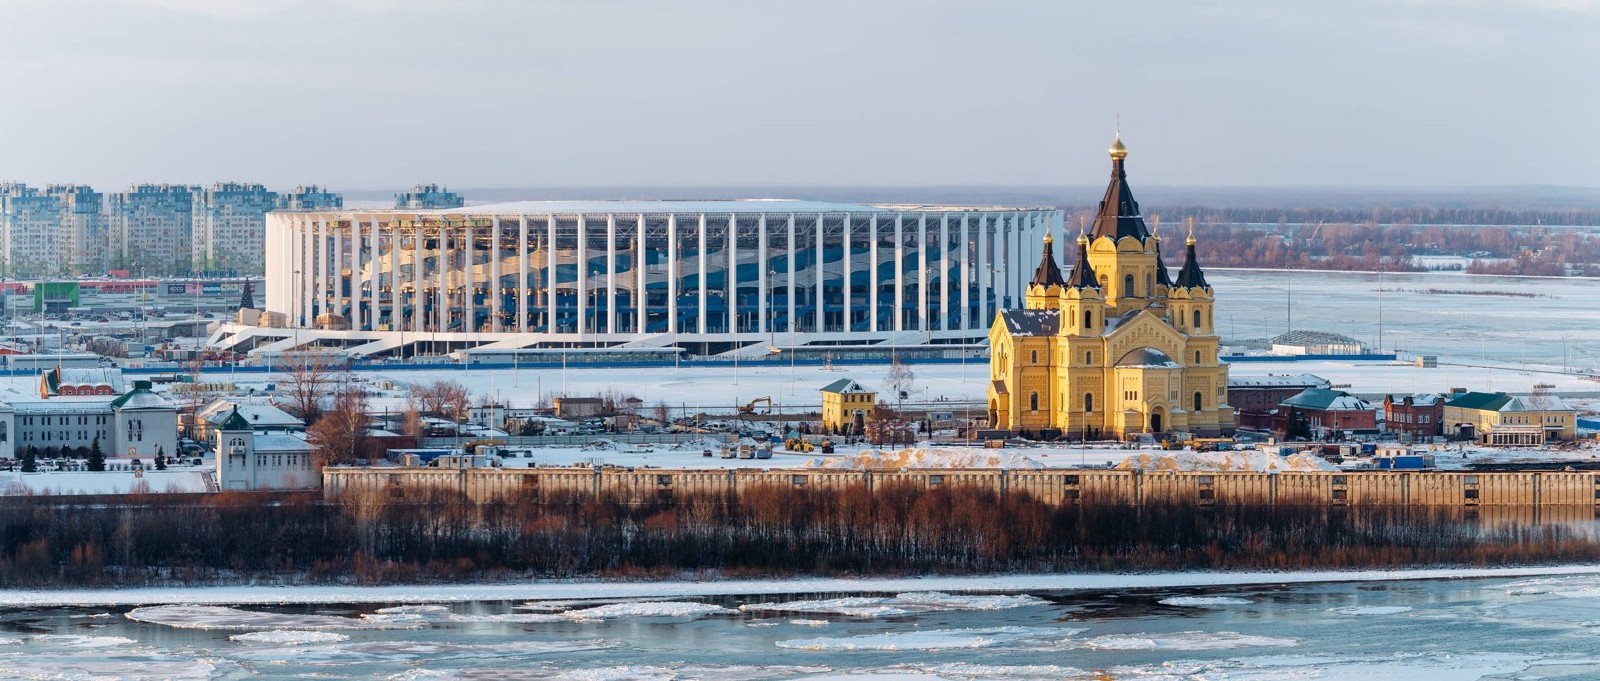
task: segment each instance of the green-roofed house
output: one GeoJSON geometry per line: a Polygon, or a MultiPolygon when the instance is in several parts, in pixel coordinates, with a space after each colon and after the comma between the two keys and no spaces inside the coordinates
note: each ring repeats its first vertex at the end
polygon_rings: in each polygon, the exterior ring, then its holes
{"type": "Polygon", "coordinates": [[[827,431],[851,434],[859,434],[864,432],[866,422],[871,419],[875,408],[876,392],[866,388],[855,380],[846,378],[831,383],[821,389],[822,397],[822,424],[827,431]]]}
{"type": "Polygon", "coordinates": [[[1501,392],[1464,392],[1445,402],[1443,414],[1443,432],[1447,436],[1459,439],[1470,439],[1486,445],[1517,446],[1542,446],[1549,441],[1571,440],[1575,435],[1576,411],[1557,396],[1546,394],[1516,396],[1501,392]]]}

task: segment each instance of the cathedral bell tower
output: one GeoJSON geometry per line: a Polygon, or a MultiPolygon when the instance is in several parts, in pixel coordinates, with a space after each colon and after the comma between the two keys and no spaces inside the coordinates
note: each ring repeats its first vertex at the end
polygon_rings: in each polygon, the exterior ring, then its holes
{"type": "Polygon", "coordinates": [[[1111,177],[1105,194],[1100,202],[1090,235],[1089,258],[1113,317],[1146,308],[1158,298],[1158,271],[1160,266],[1158,241],[1147,228],[1127,181],[1125,163],[1128,153],[1118,134],[1108,152],[1112,161],[1111,177]]]}

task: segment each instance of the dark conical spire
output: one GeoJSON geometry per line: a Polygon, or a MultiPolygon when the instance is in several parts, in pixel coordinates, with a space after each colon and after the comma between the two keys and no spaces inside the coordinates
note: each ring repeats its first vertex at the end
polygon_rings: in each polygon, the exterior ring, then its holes
{"type": "Polygon", "coordinates": [[[1078,255],[1067,284],[1069,287],[1081,289],[1088,288],[1099,289],[1100,285],[1088,259],[1087,249],[1089,241],[1087,237],[1080,234],[1078,241],[1078,255]]]}
{"type": "Polygon", "coordinates": [[[1047,287],[1052,286],[1060,286],[1065,283],[1060,270],[1053,256],[1053,237],[1047,232],[1044,237],[1043,257],[1030,284],[1047,287]]]}
{"type": "Polygon", "coordinates": [[[1191,223],[1191,232],[1186,241],[1186,252],[1185,261],[1176,281],[1176,286],[1182,288],[1209,288],[1196,256],[1195,240],[1193,236],[1191,223]]]}
{"type": "Polygon", "coordinates": [[[1128,150],[1120,141],[1120,131],[1109,152],[1113,162],[1111,177],[1104,197],[1100,202],[1092,232],[1093,238],[1109,237],[1115,240],[1130,236],[1143,241],[1150,236],[1128,185],[1124,165],[1128,150]]]}
{"type": "Polygon", "coordinates": [[[1155,278],[1158,285],[1171,288],[1173,284],[1168,271],[1161,254],[1160,247],[1160,241],[1157,237],[1155,249],[1156,265],[1156,273],[1155,278]]]}

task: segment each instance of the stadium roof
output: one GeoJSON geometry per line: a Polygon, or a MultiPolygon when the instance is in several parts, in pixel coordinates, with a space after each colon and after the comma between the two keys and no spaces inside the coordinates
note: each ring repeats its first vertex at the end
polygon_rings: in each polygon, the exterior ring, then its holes
{"type": "Polygon", "coordinates": [[[1025,210],[1034,211],[1056,210],[1050,207],[978,206],[931,204],[898,204],[870,205],[787,199],[731,199],[727,200],[542,200],[482,204],[448,209],[347,209],[307,212],[349,214],[464,215],[478,214],[521,215],[596,213],[643,213],[647,214],[688,213],[725,214],[730,213],[881,213],[904,212],[999,212],[1025,210]]]}

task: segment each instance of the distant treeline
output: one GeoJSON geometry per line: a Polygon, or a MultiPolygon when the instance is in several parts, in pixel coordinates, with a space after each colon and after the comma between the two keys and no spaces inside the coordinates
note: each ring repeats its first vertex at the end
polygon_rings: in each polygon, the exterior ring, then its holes
{"type": "Polygon", "coordinates": [[[1135,507],[1093,502],[1057,507],[1022,494],[961,487],[820,489],[774,486],[745,493],[737,499],[713,495],[664,496],[644,504],[626,504],[608,496],[548,495],[542,502],[521,498],[486,504],[467,503],[448,491],[409,490],[403,498],[375,495],[324,502],[312,497],[231,494],[147,497],[110,503],[64,503],[58,498],[9,499],[0,505],[0,588],[257,582],[378,583],[546,577],[744,576],[1202,569],[1371,568],[1448,564],[1490,565],[1600,561],[1600,544],[1567,524],[1507,523],[1491,527],[1445,511],[1373,508],[1195,506],[1181,503],[1135,507]]]}
{"type": "Polygon", "coordinates": [[[1468,273],[1537,276],[1600,276],[1600,234],[1555,228],[1480,227],[1476,228],[1335,223],[1329,224],[1268,227],[1196,223],[1197,251],[1203,265],[1217,267],[1280,268],[1373,271],[1424,271],[1412,256],[1433,254],[1475,256],[1464,268],[1468,273]]]}
{"type": "MultiPolygon", "coordinates": [[[[1147,216],[1161,214],[1171,226],[1188,217],[1221,223],[1279,224],[1306,223],[1391,224],[1405,226],[1423,225],[1580,226],[1600,226],[1600,208],[1516,209],[1488,207],[1437,207],[1421,206],[1399,207],[1338,208],[1312,206],[1293,208],[1254,207],[1224,208],[1197,206],[1158,206],[1144,202],[1142,212],[1147,216]]],[[[1071,224],[1078,212],[1087,212],[1091,220],[1096,206],[1064,205],[1071,224]]]]}

